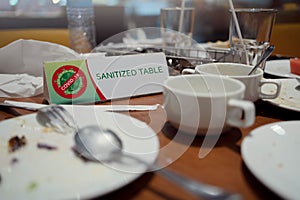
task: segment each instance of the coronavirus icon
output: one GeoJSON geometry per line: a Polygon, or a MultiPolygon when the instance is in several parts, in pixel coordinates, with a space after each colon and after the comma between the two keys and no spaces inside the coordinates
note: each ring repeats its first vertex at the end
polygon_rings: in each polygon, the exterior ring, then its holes
{"type": "Polygon", "coordinates": [[[82,95],[86,89],[87,85],[87,80],[85,75],[82,70],[75,66],[69,65],[64,65],[66,66],[62,66],[55,71],[52,77],[52,84],[55,91],[62,97],[69,99],[76,98],[82,95]]]}

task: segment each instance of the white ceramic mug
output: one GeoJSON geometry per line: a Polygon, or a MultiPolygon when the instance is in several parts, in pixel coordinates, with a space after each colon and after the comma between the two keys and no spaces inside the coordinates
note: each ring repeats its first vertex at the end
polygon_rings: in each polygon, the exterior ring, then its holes
{"type": "Polygon", "coordinates": [[[252,102],[243,100],[245,88],[244,84],[240,81],[226,77],[206,75],[191,75],[187,76],[174,76],[170,77],[165,81],[163,93],[164,95],[164,108],[167,114],[168,121],[175,127],[182,131],[194,134],[199,134],[203,135],[207,134],[214,135],[227,131],[231,127],[246,127],[251,125],[254,123],[255,115],[255,108],[252,102]],[[242,119],[242,112],[244,117],[242,119]]]}
{"type": "Polygon", "coordinates": [[[241,81],[245,84],[246,88],[245,95],[245,100],[255,101],[259,99],[272,99],[277,98],[280,92],[281,86],[281,82],[277,80],[269,79],[263,79],[263,72],[259,67],[253,74],[249,75],[248,74],[254,66],[252,66],[236,63],[209,63],[205,64],[196,66],[195,70],[191,69],[184,69],[182,73],[185,74],[197,73],[198,74],[205,74],[216,75],[227,76],[241,81]],[[269,84],[274,85],[274,93],[271,94],[262,92],[262,85],[269,84]]]}

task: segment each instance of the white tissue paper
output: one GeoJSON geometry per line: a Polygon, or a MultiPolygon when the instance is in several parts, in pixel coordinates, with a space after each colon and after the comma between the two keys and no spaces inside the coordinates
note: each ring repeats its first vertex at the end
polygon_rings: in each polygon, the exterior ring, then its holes
{"type": "Polygon", "coordinates": [[[41,77],[37,77],[31,76],[27,74],[1,74],[0,77],[1,77],[0,82],[0,96],[3,97],[26,97],[35,96],[42,93],[43,91],[42,82],[43,84],[43,78],[41,77]]]}
{"type": "Polygon", "coordinates": [[[0,67],[0,97],[28,97],[37,95],[42,94],[43,90],[43,64],[45,61],[66,60],[76,59],[82,56],[69,48],[64,46],[52,43],[33,40],[25,40],[21,39],[15,41],[4,47],[0,48],[0,58],[1,62],[0,67]]]}

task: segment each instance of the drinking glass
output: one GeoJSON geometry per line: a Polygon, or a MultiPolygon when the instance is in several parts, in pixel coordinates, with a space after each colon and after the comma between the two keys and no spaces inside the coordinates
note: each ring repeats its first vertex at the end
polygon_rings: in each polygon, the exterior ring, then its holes
{"type": "MultiPolygon", "coordinates": [[[[252,8],[248,9],[235,9],[235,11],[242,39],[242,41],[235,23],[233,13],[231,9],[230,11],[231,15],[229,32],[229,36],[230,46],[232,51],[239,54],[241,59],[238,61],[241,63],[255,65],[265,50],[270,44],[270,37],[272,32],[272,28],[275,21],[277,10],[275,9],[252,8]]],[[[264,63],[262,63],[260,67],[264,69],[264,63]]]]}
{"type": "Polygon", "coordinates": [[[181,7],[175,7],[173,8],[162,8],[160,13],[161,23],[161,31],[163,42],[165,46],[178,47],[183,47],[190,46],[192,38],[194,27],[195,13],[195,9],[191,7],[179,8],[181,7]]]}

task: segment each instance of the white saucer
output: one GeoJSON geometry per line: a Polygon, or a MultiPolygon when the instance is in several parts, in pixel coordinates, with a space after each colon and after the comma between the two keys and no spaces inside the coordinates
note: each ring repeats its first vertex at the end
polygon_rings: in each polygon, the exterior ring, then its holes
{"type": "Polygon", "coordinates": [[[299,154],[300,150],[300,136],[299,132],[300,126],[300,121],[289,121],[285,122],[274,123],[265,125],[254,130],[243,140],[241,148],[242,158],[249,169],[260,181],[284,199],[299,199],[300,185],[300,175],[299,171],[300,167],[300,158],[299,154]]]}

